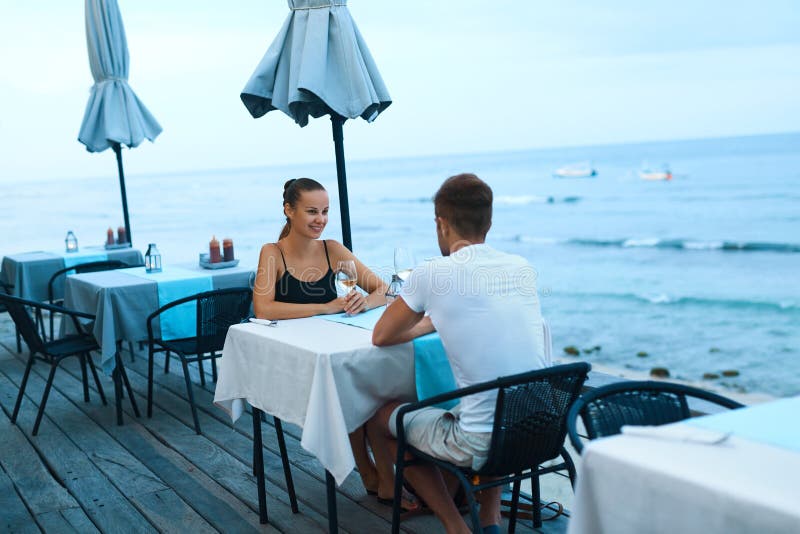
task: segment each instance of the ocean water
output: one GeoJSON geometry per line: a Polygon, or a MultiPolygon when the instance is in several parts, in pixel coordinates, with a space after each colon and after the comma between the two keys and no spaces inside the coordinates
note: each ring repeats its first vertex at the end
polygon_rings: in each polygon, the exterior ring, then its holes
{"type": "MultiPolygon", "coordinates": [[[[495,196],[494,220],[487,240],[494,247],[526,257],[536,269],[543,312],[551,324],[556,354],[569,345],[582,349],[598,346],[602,349],[578,356],[588,361],[646,371],[656,366],[668,368],[673,377],[700,381],[704,373],[737,370],[740,375],[713,380],[735,390],[785,395],[800,394],[800,134],[780,135],[352,162],[348,163],[348,182],[355,253],[366,263],[388,277],[394,246],[412,246],[419,260],[438,254],[431,198],[443,179],[458,172],[475,172],[492,186],[495,196]],[[586,179],[553,179],[551,171],[567,163],[590,160],[599,175],[586,179]],[[636,173],[645,160],[656,166],[667,162],[675,176],[670,182],[643,182],[636,173]]],[[[281,197],[283,181],[290,177],[311,176],[325,183],[331,193],[331,220],[324,237],[341,239],[334,166],[332,161],[299,166],[196,171],[169,175],[129,176],[127,180],[134,242],[143,251],[148,243],[157,242],[165,263],[194,261],[213,235],[233,238],[237,255],[243,263],[255,265],[261,244],[275,240],[282,224],[281,197]]],[[[0,185],[4,208],[0,211],[1,253],[61,249],[67,229],[75,231],[81,245],[103,242],[107,226],[119,227],[122,219],[113,156],[105,154],[109,161],[109,177],[67,181],[0,185]]],[[[144,149],[134,157],[147,157],[144,149]]]]}

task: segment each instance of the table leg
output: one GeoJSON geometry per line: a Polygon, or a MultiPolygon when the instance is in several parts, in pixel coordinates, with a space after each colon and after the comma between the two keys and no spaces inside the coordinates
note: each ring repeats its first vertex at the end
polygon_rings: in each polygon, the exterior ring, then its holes
{"type": "Polygon", "coordinates": [[[115,404],[117,420],[117,425],[119,426],[123,425],[122,405],[122,385],[121,376],[118,368],[115,361],[115,367],[112,373],[112,377],[114,386],[115,404]]]}
{"type": "Polygon", "coordinates": [[[336,486],[335,479],[327,469],[326,471],[326,478],[327,500],[328,511],[329,533],[334,534],[338,532],[338,523],[336,499],[336,486]]]}
{"type": "Polygon", "coordinates": [[[265,481],[263,461],[263,451],[261,425],[261,410],[252,406],[253,436],[253,454],[254,470],[256,477],[258,495],[259,519],[261,524],[266,524],[268,520],[265,487],[265,481]]]}

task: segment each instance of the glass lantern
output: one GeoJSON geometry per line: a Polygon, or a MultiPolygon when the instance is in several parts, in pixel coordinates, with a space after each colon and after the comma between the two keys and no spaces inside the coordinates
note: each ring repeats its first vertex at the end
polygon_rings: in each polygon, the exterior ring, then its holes
{"type": "Polygon", "coordinates": [[[151,273],[162,272],[161,256],[155,244],[152,243],[148,245],[148,248],[144,258],[146,272],[151,273]]]}
{"type": "Polygon", "coordinates": [[[78,252],[78,241],[73,231],[68,231],[66,235],[65,242],[65,248],[67,253],[78,252]]]}

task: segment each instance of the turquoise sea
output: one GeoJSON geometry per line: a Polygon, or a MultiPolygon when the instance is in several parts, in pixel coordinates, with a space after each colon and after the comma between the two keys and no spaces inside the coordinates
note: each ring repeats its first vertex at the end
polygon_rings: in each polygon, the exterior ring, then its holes
{"type": "MultiPolygon", "coordinates": [[[[579,356],[589,361],[646,371],[655,366],[667,367],[674,377],[700,381],[704,373],[738,370],[739,376],[716,379],[732,389],[783,395],[800,394],[800,133],[749,137],[348,162],[348,177],[355,253],[382,274],[390,273],[394,246],[411,246],[420,260],[437,254],[431,197],[443,179],[458,172],[475,172],[493,187],[495,195],[494,223],[488,240],[494,247],[525,256],[537,270],[543,310],[552,327],[556,353],[569,344],[581,349],[600,346],[601,350],[579,356]],[[578,161],[590,161],[599,174],[593,179],[561,179],[551,176],[556,168],[578,161]],[[645,160],[655,166],[668,163],[675,176],[670,182],[641,181],[637,173],[645,160]]],[[[134,244],[144,250],[149,242],[157,243],[165,263],[195,261],[199,252],[204,251],[212,234],[233,238],[240,261],[255,265],[261,243],[275,240],[282,224],[281,193],[284,179],[306,175],[322,181],[331,193],[331,219],[325,237],[341,239],[333,155],[330,161],[297,166],[189,171],[179,174],[127,177],[134,244]]],[[[0,253],[61,249],[66,230],[74,230],[82,246],[102,243],[108,226],[118,227],[122,221],[113,156],[109,155],[108,177],[19,184],[0,183],[0,231],[3,236],[0,253]]],[[[146,147],[137,153],[135,157],[146,157],[146,147]]]]}

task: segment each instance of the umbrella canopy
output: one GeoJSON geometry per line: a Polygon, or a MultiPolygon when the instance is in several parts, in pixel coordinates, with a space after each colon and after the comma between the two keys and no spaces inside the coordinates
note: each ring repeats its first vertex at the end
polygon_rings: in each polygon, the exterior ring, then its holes
{"type": "Polygon", "coordinates": [[[365,42],[349,13],[345,0],[287,0],[291,11],[283,26],[242,91],[241,98],[245,106],[255,119],[274,109],[283,111],[302,127],[306,125],[309,117],[331,116],[337,166],[337,172],[344,244],[352,250],[344,157],[342,125],[346,119],[362,118],[370,122],[391,104],[391,99],[365,42]]]}
{"type": "Polygon", "coordinates": [[[85,19],[88,54],[91,72],[95,82],[91,90],[78,138],[90,152],[100,152],[110,147],[116,152],[125,224],[129,242],[131,237],[121,153],[121,144],[132,148],[138,146],[145,138],[152,141],[161,133],[162,128],[138,98],[128,84],[129,66],[129,55],[124,27],[116,0],[85,0],[85,19]]]}

